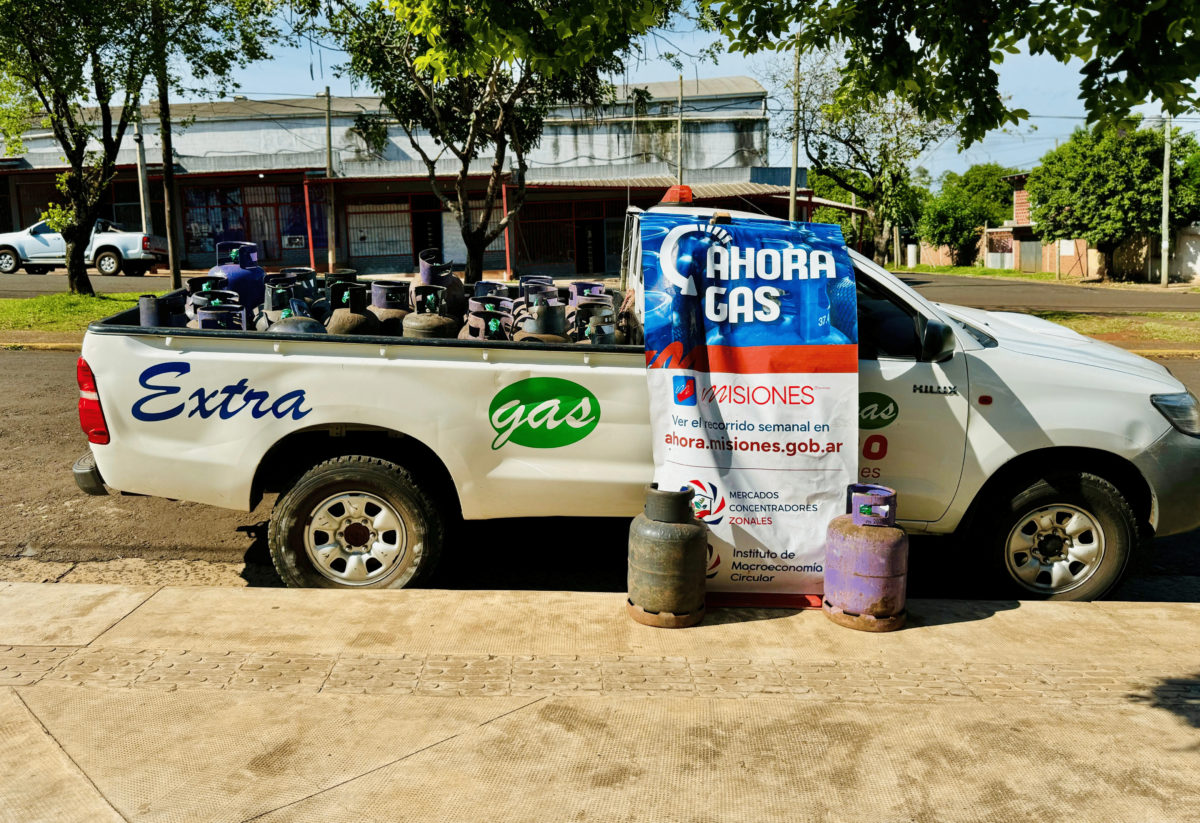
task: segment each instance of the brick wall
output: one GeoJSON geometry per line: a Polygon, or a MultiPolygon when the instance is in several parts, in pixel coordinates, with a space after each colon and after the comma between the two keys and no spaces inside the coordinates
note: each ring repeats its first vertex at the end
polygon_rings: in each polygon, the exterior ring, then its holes
{"type": "Polygon", "coordinates": [[[1022,188],[1014,191],[1014,218],[1017,225],[1029,225],[1030,221],[1028,192],[1022,188]]]}

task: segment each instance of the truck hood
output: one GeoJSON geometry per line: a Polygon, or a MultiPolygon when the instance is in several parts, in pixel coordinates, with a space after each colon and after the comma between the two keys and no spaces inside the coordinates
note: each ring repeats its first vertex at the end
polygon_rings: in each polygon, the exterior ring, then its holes
{"type": "Polygon", "coordinates": [[[1030,315],[1012,312],[996,312],[945,304],[937,304],[941,309],[953,318],[980,328],[995,339],[998,345],[1008,350],[1026,355],[1109,370],[1162,382],[1176,391],[1182,390],[1182,385],[1161,365],[1117,347],[1082,335],[1061,325],[1030,315]]]}

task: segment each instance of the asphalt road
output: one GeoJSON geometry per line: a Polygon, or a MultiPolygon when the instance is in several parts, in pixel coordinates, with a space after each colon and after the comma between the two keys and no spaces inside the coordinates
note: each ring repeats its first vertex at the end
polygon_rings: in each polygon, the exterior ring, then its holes
{"type": "Polygon", "coordinates": [[[1200,312],[1200,294],[1179,290],[1166,291],[1056,284],[1038,281],[1020,281],[992,278],[898,272],[900,278],[931,301],[991,310],[1109,312],[1178,311],[1200,312]]]}
{"type": "MultiPolygon", "coordinates": [[[[266,552],[264,527],[273,501],[269,498],[249,514],[153,497],[89,497],[76,490],[69,467],[88,448],[76,421],[75,353],[17,351],[0,353],[0,471],[7,489],[0,499],[0,580],[24,563],[22,579],[55,579],[72,572],[72,565],[113,568],[92,582],[155,583],[183,581],[208,585],[280,585],[266,552]]],[[[453,539],[432,584],[441,588],[624,591],[627,520],[554,518],[478,522],[466,525],[453,539]]],[[[1117,593],[1119,599],[1200,601],[1200,533],[1156,540],[1151,553],[1117,593]]],[[[965,587],[958,562],[942,562],[950,553],[946,538],[914,539],[909,593],[925,597],[995,596],[995,590],[983,585],[965,587]]],[[[1173,373],[1200,393],[1200,360],[1167,360],[1173,373]]]]}
{"type": "MultiPolygon", "coordinates": [[[[58,293],[67,291],[67,279],[64,271],[60,270],[43,275],[30,275],[23,272],[17,274],[5,275],[0,274],[0,298],[25,298],[58,293]]],[[[155,292],[169,289],[169,275],[147,275],[140,277],[129,277],[122,275],[104,276],[89,270],[89,277],[95,291],[99,293],[128,293],[155,292]]]]}
{"type": "MultiPolygon", "coordinates": [[[[1163,311],[1200,312],[1200,294],[1176,290],[1167,292],[1016,281],[988,278],[900,272],[902,279],[932,301],[986,309],[1100,312],[1163,311]]],[[[65,272],[57,271],[46,275],[0,275],[0,298],[21,298],[66,291],[65,272]]],[[[170,288],[166,275],[148,275],[140,278],[122,276],[106,277],[90,272],[91,281],[97,292],[127,292],[159,291],[170,288]]],[[[204,273],[199,271],[187,271],[185,277],[204,273]]]]}

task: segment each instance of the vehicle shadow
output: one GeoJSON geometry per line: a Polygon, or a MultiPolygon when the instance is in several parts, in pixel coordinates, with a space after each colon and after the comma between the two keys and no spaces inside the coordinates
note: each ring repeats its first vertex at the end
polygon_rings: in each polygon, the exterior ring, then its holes
{"type": "Polygon", "coordinates": [[[243,556],[244,567],[240,575],[251,587],[284,587],[283,582],[276,571],[271,561],[267,540],[268,521],[261,521],[254,524],[237,527],[237,531],[250,537],[252,541],[243,556]]]}

